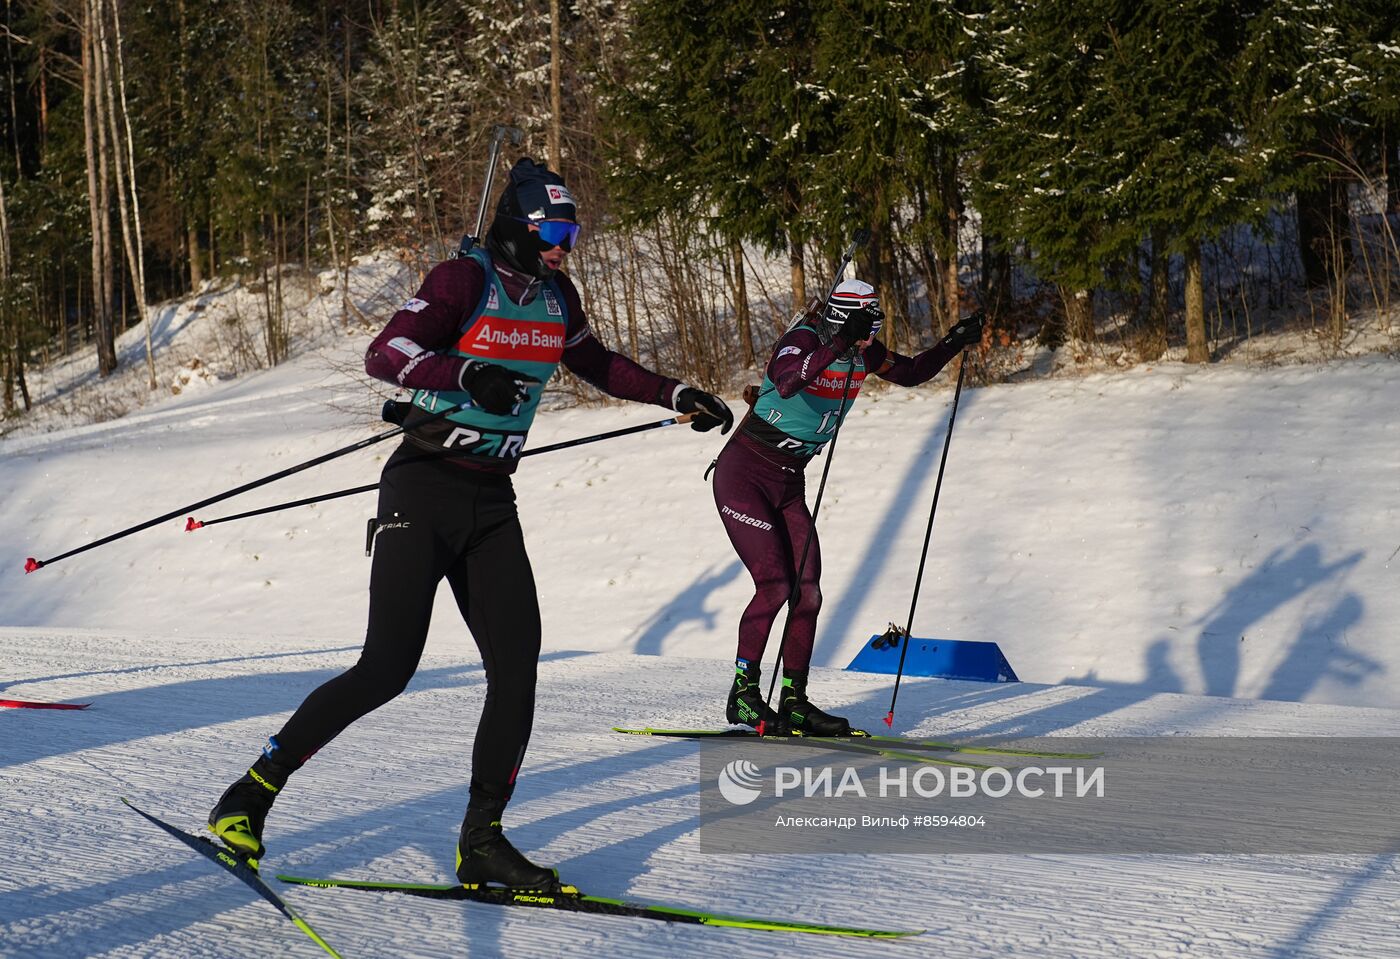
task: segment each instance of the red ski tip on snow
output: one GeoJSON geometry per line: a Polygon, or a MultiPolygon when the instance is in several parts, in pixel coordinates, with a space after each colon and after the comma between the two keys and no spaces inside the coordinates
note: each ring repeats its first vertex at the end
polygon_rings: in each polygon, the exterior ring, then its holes
{"type": "Polygon", "coordinates": [[[187,524],[185,528],[186,532],[194,531],[203,528],[204,524],[191,516],[187,520],[187,524]]]}
{"type": "Polygon", "coordinates": [[[26,558],[25,569],[26,574],[32,573],[40,568],[45,564],[32,557],[26,558]]]}
{"type": "Polygon", "coordinates": [[[894,712],[890,711],[884,719],[885,724],[892,729],[893,723],[894,712]]]}

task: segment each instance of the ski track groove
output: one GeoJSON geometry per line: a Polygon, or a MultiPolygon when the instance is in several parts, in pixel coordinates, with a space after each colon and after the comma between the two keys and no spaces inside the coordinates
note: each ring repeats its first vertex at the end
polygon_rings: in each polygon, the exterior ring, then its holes
{"type": "MultiPolygon", "coordinates": [[[[594,894],[762,916],[929,930],[917,939],[878,942],[698,927],[430,901],[389,894],[281,887],[287,901],[346,956],[628,956],[863,957],[1315,957],[1400,956],[1400,937],[1391,921],[1400,898],[1400,870],[1393,857],[753,856],[703,855],[696,832],[696,746],[609,733],[612,723],[713,726],[720,718],[727,662],[587,653],[545,658],[535,738],[507,824],[520,848],[594,894]],[[660,705],[656,714],[639,715],[639,688],[660,705]]],[[[313,685],[353,662],[354,653],[274,636],[219,640],[0,628],[0,682],[31,698],[95,702],[84,714],[8,712],[0,762],[0,820],[25,826],[0,832],[0,956],[204,957],[325,955],[261,900],[160,834],[117,803],[122,793],[186,828],[201,829],[206,810],[313,685]]],[[[409,693],[354,725],[299,774],[269,819],[264,872],[448,882],[483,679],[476,657],[464,649],[430,648],[409,693]]],[[[990,687],[924,681],[909,684],[900,706],[907,733],[948,736],[994,729],[1037,734],[1037,713],[1050,707],[1056,732],[1080,734],[1398,734],[1400,714],[1381,709],[1127,695],[1112,709],[1093,687],[990,687]]],[[[888,679],[822,670],[818,680],[834,705],[855,704],[859,720],[874,727],[888,679]]]]}

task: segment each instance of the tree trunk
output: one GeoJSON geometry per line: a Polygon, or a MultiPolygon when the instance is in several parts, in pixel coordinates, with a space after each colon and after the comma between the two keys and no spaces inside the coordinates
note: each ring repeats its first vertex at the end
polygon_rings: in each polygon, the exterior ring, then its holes
{"type": "Polygon", "coordinates": [[[654,227],[653,239],[661,272],[666,279],[671,302],[668,308],[674,327],[680,352],[680,376],[689,381],[695,368],[693,364],[702,359],[693,347],[686,300],[683,294],[680,262],[682,255],[679,250],[671,248],[668,240],[676,235],[674,224],[668,221],[659,221],[654,227]]]}
{"type": "Polygon", "coordinates": [[[892,215],[890,223],[889,261],[888,266],[891,290],[889,303],[897,310],[900,322],[899,327],[902,336],[907,337],[907,342],[915,347],[919,346],[919,335],[915,328],[912,315],[908,310],[912,302],[907,272],[902,267],[900,255],[903,249],[896,237],[894,220],[892,215]]]}
{"type": "MultiPolygon", "coordinates": [[[[326,82],[326,120],[325,165],[326,172],[325,183],[326,192],[323,202],[323,207],[326,224],[328,242],[333,264],[338,270],[340,260],[335,225],[334,206],[330,173],[334,162],[333,123],[333,88],[331,82],[326,82]]],[[[343,311],[342,322],[348,321],[348,311],[343,311]]]]}
{"type": "Polygon", "coordinates": [[[560,20],[560,0],[550,0],[550,97],[551,109],[548,139],[548,147],[551,167],[556,172],[563,174],[562,141],[562,115],[561,64],[562,58],[560,20]]]}
{"type": "MultiPolygon", "coordinates": [[[[98,37],[95,32],[90,40],[94,62],[94,117],[98,155],[98,188],[103,257],[102,268],[102,281],[104,312],[107,318],[106,339],[108,348],[112,354],[112,365],[114,370],[118,362],[115,352],[115,338],[124,328],[117,321],[116,311],[121,302],[118,298],[117,281],[118,261],[112,234],[113,203],[112,198],[111,146],[108,141],[103,91],[108,81],[102,59],[97,50],[98,37]]],[[[96,0],[90,0],[95,24],[100,16],[96,0]]]]}
{"type": "Polygon", "coordinates": [[[67,308],[67,296],[65,264],[67,255],[59,257],[58,268],[58,303],[61,355],[66,356],[70,353],[69,325],[69,316],[67,308]]]}
{"type": "Polygon", "coordinates": [[[893,281],[895,274],[893,225],[887,214],[880,228],[881,241],[876,251],[875,261],[878,266],[875,283],[881,307],[886,316],[881,338],[885,344],[898,348],[901,344],[901,335],[905,333],[900,300],[895,293],[893,281]]]}
{"type": "Polygon", "coordinates": [[[994,331],[1001,331],[1009,335],[1015,332],[1010,329],[1010,319],[1008,315],[1011,304],[1011,259],[1009,250],[1001,237],[984,231],[981,237],[982,252],[980,282],[983,306],[986,312],[988,326],[994,331]]]}
{"type": "MultiPolygon", "coordinates": [[[[920,270],[925,287],[928,307],[930,332],[936,338],[941,337],[945,331],[942,321],[942,299],[941,295],[942,277],[937,252],[929,238],[929,231],[919,229],[915,234],[917,238],[916,247],[920,270]]],[[[927,191],[921,181],[914,184],[914,223],[928,222],[931,215],[927,191]]]]}
{"type": "Polygon", "coordinates": [[[111,293],[112,281],[108,239],[109,198],[106,188],[107,172],[102,118],[100,114],[100,98],[95,88],[100,84],[94,46],[95,32],[93,0],[87,0],[84,7],[82,35],[82,84],[83,88],[85,148],[92,241],[92,316],[100,376],[107,376],[116,369],[111,293]]]}
{"type": "Polygon", "coordinates": [[[1210,358],[1206,334],[1201,250],[1199,241],[1191,240],[1188,245],[1185,253],[1186,267],[1185,314],[1187,345],[1187,362],[1206,363],[1210,358]]]}
{"type": "MultiPolygon", "coordinates": [[[[15,378],[13,374],[11,359],[12,355],[10,350],[0,345],[0,383],[4,384],[0,389],[0,410],[6,417],[15,412],[15,378]]],[[[8,325],[6,317],[0,313],[0,344],[8,341],[8,325]]]]}
{"type": "Polygon", "coordinates": [[[13,364],[14,370],[14,376],[20,391],[24,409],[28,413],[32,408],[32,402],[25,375],[24,352],[22,344],[17,341],[15,347],[13,364]]]}
{"type": "Polygon", "coordinates": [[[1138,349],[1141,359],[1154,362],[1165,353],[1168,344],[1169,280],[1169,256],[1166,250],[1166,230],[1154,227],[1151,236],[1150,271],[1149,279],[1148,302],[1138,349]]]}
{"type": "MultiPolygon", "coordinates": [[[[24,378],[24,323],[20,315],[12,313],[10,318],[11,328],[11,333],[14,337],[10,363],[10,370],[14,378],[15,385],[20,386],[20,398],[24,404],[24,412],[28,413],[34,406],[29,400],[29,385],[24,378]]],[[[34,297],[34,312],[38,315],[39,295],[35,290],[34,297]]]]}
{"type": "Polygon", "coordinates": [[[6,22],[5,27],[7,62],[9,77],[10,120],[9,125],[14,153],[16,177],[22,175],[23,167],[20,149],[20,141],[16,92],[17,86],[12,45],[12,0],[6,0],[6,22]]]}
{"type": "Polygon", "coordinates": [[[157,389],[149,314],[146,298],[139,201],[137,196],[134,149],[124,83],[124,59],[121,53],[122,38],[118,10],[113,2],[112,11],[114,32],[112,43],[116,51],[116,69],[112,69],[105,24],[105,6],[110,0],[98,0],[98,46],[102,73],[107,79],[104,98],[110,123],[121,223],[122,238],[135,295],[135,300],[143,326],[148,374],[148,390],[157,389]],[[130,205],[126,202],[130,192],[130,205]]]}
{"type": "Polygon", "coordinates": [[[731,244],[731,253],[733,265],[735,310],[743,361],[747,364],[756,362],[756,355],[752,332],[751,316],[748,299],[743,251],[741,243],[736,241],[731,244]]]}
{"type": "Polygon", "coordinates": [[[1351,265],[1352,257],[1348,179],[1340,174],[1328,174],[1325,180],[1313,189],[1297,191],[1296,204],[1299,250],[1307,287],[1340,286],[1351,265]]]}
{"type": "Polygon", "coordinates": [[[38,48],[39,117],[39,152],[41,165],[45,162],[47,155],[48,116],[47,93],[47,80],[46,47],[41,43],[38,48]]]}
{"type": "Polygon", "coordinates": [[[1385,212],[1392,214],[1400,212],[1400,161],[1400,154],[1392,137],[1392,131],[1388,126],[1382,138],[1382,161],[1384,177],[1386,185],[1386,197],[1385,212]]]}
{"type": "MultiPolygon", "coordinates": [[[[343,187],[347,196],[352,195],[353,184],[352,127],[352,81],[353,73],[351,59],[351,17],[342,16],[343,30],[343,46],[342,65],[343,69],[344,171],[343,187]]],[[[342,265],[341,288],[341,299],[344,322],[348,324],[352,311],[349,276],[352,256],[350,231],[347,227],[345,239],[345,255],[342,265]]]]}
{"type": "MultiPolygon", "coordinates": [[[[848,270],[846,276],[855,276],[874,287],[883,307],[884,282],[882,249],[886,241],[884,224],[877,219],[869,224],[869,238],[866,244],[857,250],[852,265],[853,269],[848,270]]],[[[888,338],[891,332],[888,322],[882,332],[881,341],[885,343],[891,342],[888,338]]],[[[831,262],[829,271],[835,280],[834,273],[840,262],[839,256],[831,262]]],[[[833,287],[829,285],[822,288],[821,292],[822,296],[833,287]]],[[[875,205],[879,205],[878,186],[875,205]]]]}
{"type": "Polygon", "coordinates": [[[201,250],[197,225],[192,218],[188,221],[186,233],[190,281],[191,290],[197,292],[203,284],[204,274],[202,258],[203,254],[201,250]]]}
{"type": "Polygon", "coordinates": [[[789,255],[791,287],[793,298],[793,312],[796,313],[805,308],[807,302],[805,276],[804,253],[804,247],[801,241],[793,238],[790,232],[789,237],[789,255]]]}
{"type": "Polygon", "coordinates": [[[7,414],[14,412],[14,386],[21,355],[18,311],[14,309],[13,294],[10,284],[11,253],[6,194],[4,187],[4,176],[0,174],[0,358],[3,362],[3,411],[7,414]]]}
{"type": "MultiPolygon", "coordinates": [[[[640,362],[639,341],[637,326],[638,271],[633,269],[621,270],[628,330],[628,336],[631,358],[636,362],[640,362]]],[[[637,248],[635,235],[628,233],[628,262],[638,262],[639,254],[637,248]]]]}
{"type": "MultiPolygon", "coordinates": [[[[187,124],[192,121],[187,85],[190,78],[186,10],[186,0],[177,0],[177,18],[179,34],[178,51],[178,82],[177,99],[181,124],[187,124]]],[[[183,209],[186,222],[186,251],[191,292],[197,292],[203,283],[205,273],[198,227],[198,203],[190,197],[190,205],[183,209]]]]}
{"type": "Polygon", "coordinates": [[[945,257],[943,265],[943,311],[947,321],[947,327],[950,328],[956,324],[961,314],[961,290],[959,276],[957,249],[957,221],[954,217],[949,225],[949,240],[952,244],[952,255],[945,257]]]}
{"type": "Polygon", "coordinates": [[[286,314],[282,280],[285,265],[288,261],[286,251],[286,219],[280,214],[274,212],[273,217],[274,236],[273,234],[275,272],[274,277],[274,293],[279,362],[287,359],[290,337],[286,314]]]}
{"type": "Polygon", "coordinates": [[[0,289],[7,289],[2,285],[8,283],[11,263],[11,244],[10,229],[8,221],[7,200],[4,183],[4,177],[0,175],[0,289]]]}
{"type": "Polygon", "coordinates": [[[944,206],[945,214],[942,254],[944,258],[943,267],[943,307],[948,329],[955,324],[961,314],[961,293],[958,264],[959,230],[963,209],[963,205],[957,178],[957,164],[955,156],[949,156],[943,161],[940,179],[940,199],[944,206]]]}
{"type": "Polygon", "coordinates": [[[1061,295],[1064,313],[1064,334],[1070,339],[1085,343],[1095,342],[1094,311],[1094,290],[1085,288],[1072,288],[1060,286],[1059,290],[1061,295]]]}

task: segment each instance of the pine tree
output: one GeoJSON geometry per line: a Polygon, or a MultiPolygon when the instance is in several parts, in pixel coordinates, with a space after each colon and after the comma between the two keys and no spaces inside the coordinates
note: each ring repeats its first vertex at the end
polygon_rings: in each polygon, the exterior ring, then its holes
{"type": "Polygon", "coordinates": [[[1207,361],[1201,247],[1235,223],[1260,221],[1268,208],[1274,181],[1241,117],[1247,110],[1237,85],[1260,4],[1244,0],[1146,0],[1108,5],[1058,0],[1027,6],[1014,4],[1005,11],[1021,26],[1003,31],[994,62],[995,102],[985,148],[980,200],[989,221],[1006,234],[1024,237],[1033,252],[1033,267],[1063,290],[1069,336],[1093,338],[1092,289],[1135,282],[1138,250],[1149,243],[1153,264],[1145,353],[1155,357],[1165,348],[1166,265],[1169,255],[1182,254],[1186,269],[1186,320],[1188,360],[1207,361]]]}
{"type": "Polygon", "coordinates": [[[959,313],[958,236],[964,204],[960,166],[975,119],[976,58],[981,44],[984,18],[968,3],[948,0],[906,7],[875,0],[827,3],[818,22],[817,89],[831,102],[830,137],[812,157],[813,178],[808,190],[821,235],[840,239],[853,223],[870,227],[874,236],[861,273],[878,287],[888,315],[899,319],[898,300],[894,295],[896,234],[903,231],[921,253],[933,332],[938,336],[959,313]]]}
{"type": "Polygon", "coordinates": [[[1249,137],[1276,190],[1295,192],[1300,258],[1308,287],[1326,286],[1332,295],[1333,331],[1339,334],[1345,313],[1345,275],[1352,255],[1349,186],[1367,149],[1380,143],[1400,113],[1400,12],[1383,0],[1358,0],[1346,4],[1301,0],[1270,0],[1253,23],[1238,80],[1248,103],[1249,137]]]}
{"type": "MultiPolygon", "coordinates": [[[[1183,255],[1187,279],[1185,319],[1188,361],[1208,361],[1201,265],[1202,246],[1236,223],[1261,221],[1270,202],[1239,118],[1243,107],[1234,82],[1252,18],[1258,15],[1257,3],[1210,0],[1143,0],[1109,26],[1114,42],[1102,72],[1101,88],[1114,107],[1104,121],[1123,159],[1123,176],[1112,186],[1110,216],[1131,229],[1123,231],[1124,244],[1151,240],[1155,283],[1164,285],[1167,255],[1183,255]]],[[[1159,300],[1149,312],[1149,358],[1166,345],[1165,321],[1159,300]]]]}
{"type": "Polygon", "coordinates": [[[738,2],[734,0],[702,6],[671,0],[644,0],[636,5],[633,38],[623,82],[609,89],[609,118],[620,134],[612,171],[615,195],[631,222],[653,222],[664,213],[711,215],[712,230],[730,241],[749,240],[772,250],[788,249],[794,303],[801,304],[808,296],[806,246],[819,226],[806,190],[813,177],[812,158],[831,141],[831,97],[813,84],[814,70],[810,32],[814,11],[813,3],[738,2]]]}
{"type": "Polygon", "coordinates": [[[1113,219],[1114,188],[1129,172],[1110,123],[1117,104],[1101,85],[1106,61],[1113,54],[1114,40],[1109,9],[1088,0],[1009,0],[995,9],[990,35],[995,39],[985,58],[988,98],[985,119],[979,135],[979,164],[975,195],[985,231],[1026,241],[1034,270],[1061,290],[1065,326],[1054,317],[1042,330],[1041,339],[1054,345],[1066,335],[1081,340],[1094,339],[1093,290],[1107,283],[1131,256],[1137,231],[1113,219]]]}

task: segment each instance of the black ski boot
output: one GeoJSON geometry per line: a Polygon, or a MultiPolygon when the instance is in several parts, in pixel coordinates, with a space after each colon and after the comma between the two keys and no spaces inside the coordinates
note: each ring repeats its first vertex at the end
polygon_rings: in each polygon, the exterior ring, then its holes
{"type": "Polygon", "coordinates": [[[736,663],[735,677],[729,691],[726,709],[727,722],[751,726],[762,735],[786,736],[790,734],[788,723],[765,702],[761,686],[761,669],[758,664],[739,659],[736,663]]]}
{"type": "Polygon", "coordinates": [[[785,670],[779,713],[792,729],[811,736],[828,737],[842,737],[851,735],[852,730],[847,719],[829,714],[813,705],[807,698],[806,690],[808,673],[785,670]]]}
{"type": "Polygon", "coordinates": [[[549,890],[558,888],[558,876],[555,870],[534,865],[505,838],[499,818],[504,807],[492,809],[469,808],[460,830],[456,861],[456,875],[463,885],[495,884],[508,887],[535,890],[549,890]]]}
{"type": "Polygon", "coordinates": [[[261,840],[266,815],[289,777],[299,767],[287,758],[273,742],[242,777],[226,790],[208,816],[209,829],[232,850],[247,859],[254,868],[266,850],[261,840]]]}

